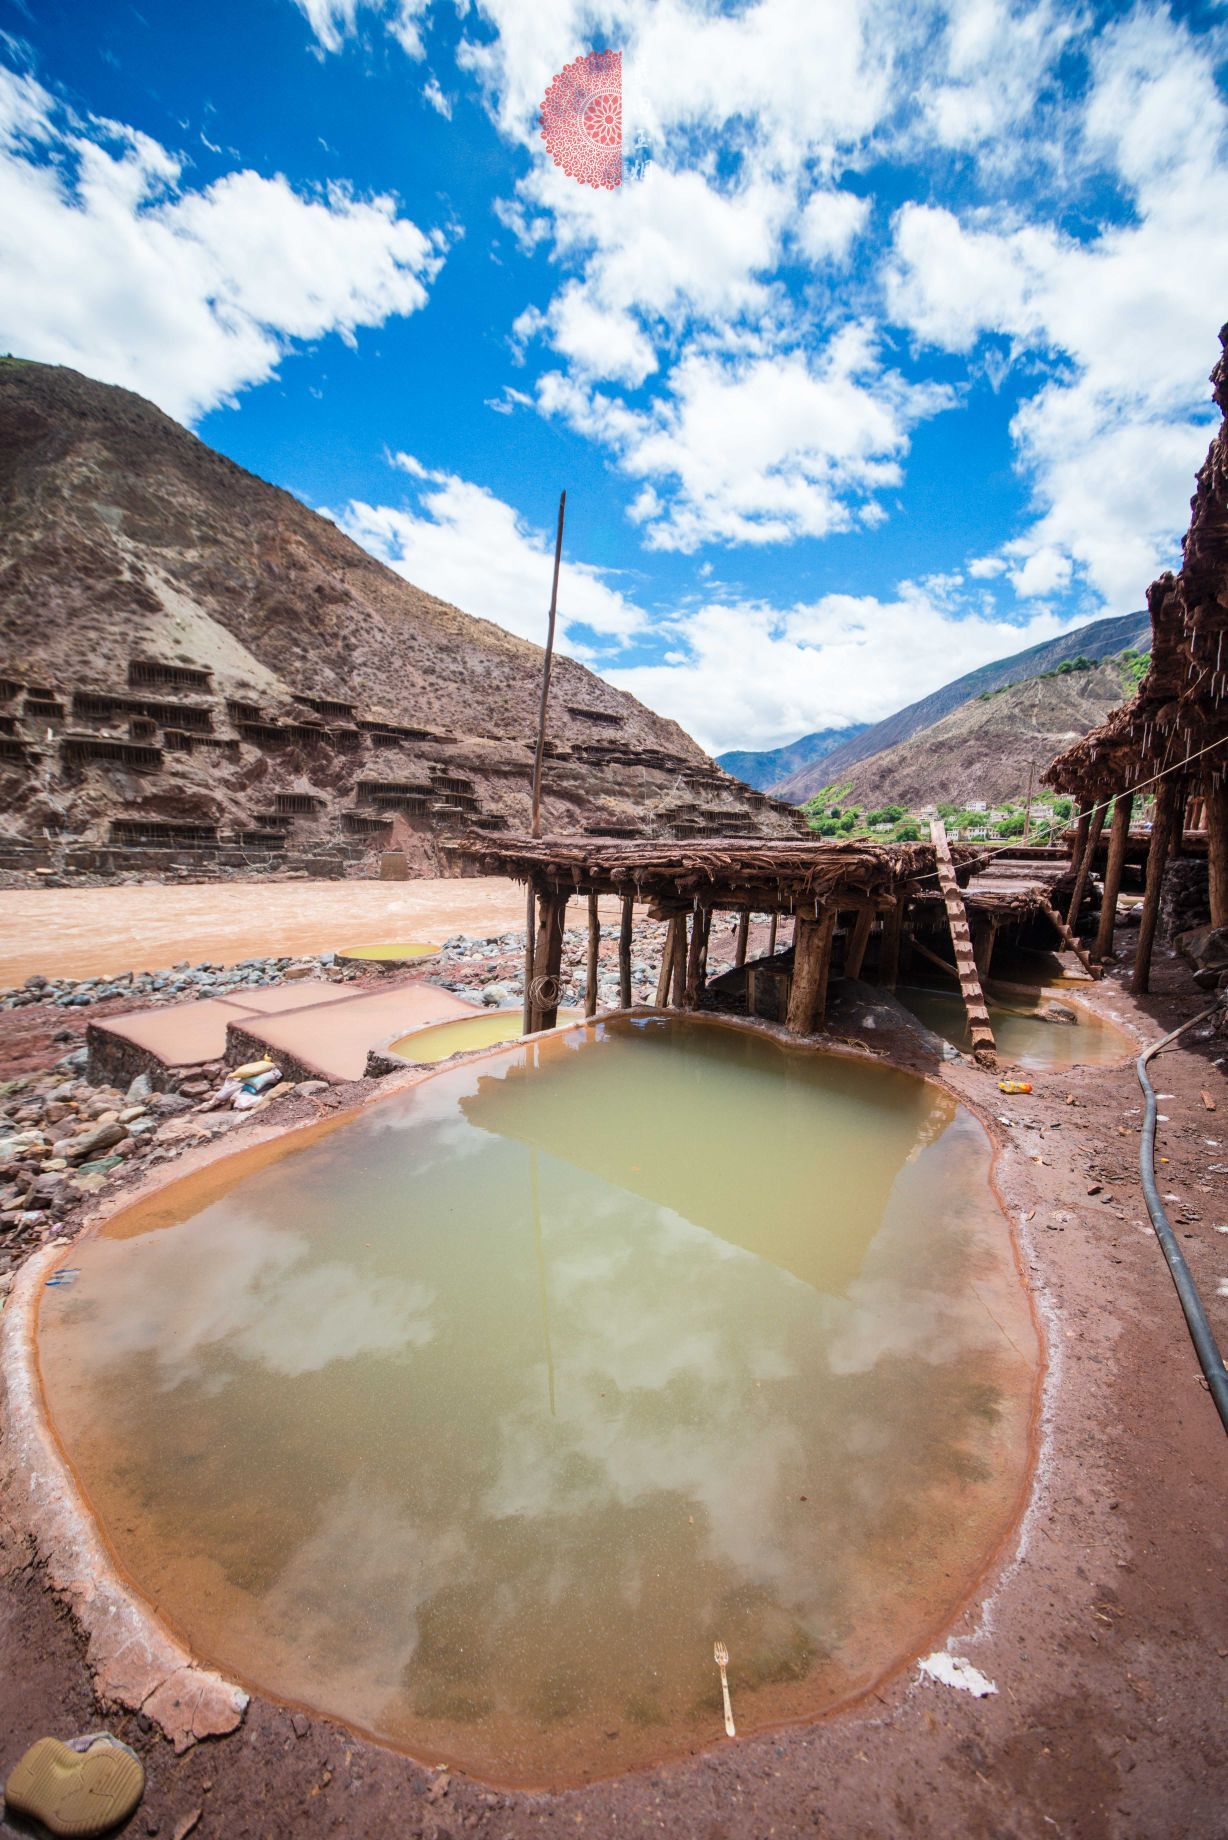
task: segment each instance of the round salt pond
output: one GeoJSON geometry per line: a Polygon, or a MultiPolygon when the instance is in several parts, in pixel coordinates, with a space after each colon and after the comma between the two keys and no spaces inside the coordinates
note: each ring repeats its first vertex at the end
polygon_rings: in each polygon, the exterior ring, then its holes
{"type": "Polygon", "coordinates": [[[934,1645],[1014,1522],[1026,1488],[1039,1347],[979,1123],[938,1088],[881,1066],[782,1046],[758,1033],[690,1019],[624,1020],[572,1030],[447,1070],[289,1147],[253,1151],[133,1207],[72,1252],[76,1281],[43,1292],[39,1354],[50,1410],[74,1469],[125,1573],[204,1658],[252,1686],[332,1714],[420,1757],[507,1784],[571,1784],[725,1741],[713,1642],[724,1640],[740,1732],[827,1712],[934,1645]]]}
{"type": "Polygon", "coordinates": [[[437,955],[442,949],[438,943],[413,942],[409,943],[380,943],[347,947],[337,953],[338,959],[343,963],[368,963],[384,965],[390,967],[437,955]]]}
{"type": "MultiPolygon", "coordinates": [[[[988,999],[987,1007],[999,1057],[1005,1063],[1036,1070],[1062,1070],[1077,1065],[1099,1065],[1120,1062],[1135,1052],[1130,1038],[1115,1024],[1070,1001],[1065,992],[1039,989],[1034,1000],[1020,994],[1003,1000],[988,999]],[[1040,1011],[1048,1007],[1062,1008],[1077,1017],[1075,1022],[1046,1020],[1040,1011]]],[[[971,1052],[971,1038],[964,1001],[958,992],[900,985],[895,992],[900,1001],[929,1028],[965,1052],[971,1052]]]]}
{"type": "MultiPolygon", "coordinates": [[[[523,1010],[517,1009],[489,1009],[458,1019],[421,1028],[392,1043],[388,1051],[412,1063],[435,1063],[457,1053],[492,1047],[519,1038],[523,1032],[523,1010]]],[[[559,1010],[558,1019],[560,1026],[581,1018],[581,1012],[574,1010],[559,1010]]]]}

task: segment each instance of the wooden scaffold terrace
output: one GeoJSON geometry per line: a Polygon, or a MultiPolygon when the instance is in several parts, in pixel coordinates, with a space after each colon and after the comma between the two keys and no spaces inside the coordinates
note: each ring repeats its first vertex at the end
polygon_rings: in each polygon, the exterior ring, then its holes
{"type": "MultiPolygon", "coordinates": [[[[596,1013],[599,896],[620,899],[619,967],[621,1008],[631,1007],[631,942],[636,904],[667,926],[656,996],[658,1006],[697,1008],[707,981],[707,952],[713,915],[721,911],[739,916],[734,968],[745,969],[749,1012],[770,1015],[800,1037],[822,1028],[838,937],[845,976],[860,976],[872,933],[877,929],[877,975],[884,983],[895,984],[910,902],[924,886],[937,890],[938,858],[934,843],[877,844],[867,841],[709,839],[673,842],[587,837],[470,836],[461,847],[488,872],[504,874],[530,887],[536,898],[536,926],[526,940],[527,1027],[532,1031],[556,1025],[565,916],[569,899],[587,898],[589,934],[587,1014],[596,1013]],[[771,921],[769,956],[758,963],[765,973],[763,1003],[756,1000],[755,967],[745,966],[750,915],[767,915],[771,921]],[[792,955],[776,951],[781,921],[793,923],[792,955]]],[[[953,878],[964,885],[982,857],[978,850],[957,846],[950,850],[953,878]]]]}
{"type": "MultiPolygon", "coordinates": [[[[1100,922],[1093,955],[1102,958],[1112,952],[1117,901],[1130,844],[1133,809],[1139,795],[1155,795],[1147,843],[1145,892],[1132,983],[1135,993],[1147,991],[1165,868],[1171,856],[1182,853],[1188,829],[1205,827],[1211,924],[1228,926],[1228,661],[1224,640],[1228,626],[1228,420],[1224,419],[1198,475],[1180,573],[1160,575],[1147,592],[1153,635],[1150,667],[1133,701],[1115,712],[1051,763],[1045,777],[1050,785],[1077,798],[1080,808],[1074,843],[1075,882],[1067,919],[1075,927],[1106,823],[1110,825],[1100,922]]],[[[1215,402],[1228,418],[1228,328],[1220,330],[1222,354],[1211,374],[1215,402]]]]}

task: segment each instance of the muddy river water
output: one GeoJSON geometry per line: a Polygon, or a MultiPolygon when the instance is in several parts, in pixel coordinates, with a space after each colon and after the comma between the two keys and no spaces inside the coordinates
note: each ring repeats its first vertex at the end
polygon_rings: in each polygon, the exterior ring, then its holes
{"type": "Polygon", "coordinates": [[[75,1278],[43,1293],[39,1359],[55,1426],[123,1569],[200,1654],[251,1685],[331,1713],[417,1755],[504,1784],[564,1784],[725,1742],[713,1642],[726,1643],[735,1716],[742,1731],[830,1710],[932,1645],[1012,1524],[1026,1483],[1039,1346],[978,1122],[937,1088],[880,1066],[798,1050],[720,1024],[653,1019],[584,1027],[446,1070],[239,1179],[183,1182],[72,1250],[75,1278]]]}

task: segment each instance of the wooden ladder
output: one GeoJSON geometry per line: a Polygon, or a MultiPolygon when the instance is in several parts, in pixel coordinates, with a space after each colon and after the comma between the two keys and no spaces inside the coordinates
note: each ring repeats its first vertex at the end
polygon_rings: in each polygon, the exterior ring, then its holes
{"type": "Polygon", "coordinates": [[[931,840],[935,848],[938,879],[945,905],[955,958],[955,967],[968,1019],[974,1055],[993,1054],[995,1041],[975,960],[964,903],[957,881],[943,822],[936,818],[930,824],[931,840]]]}
{"type": "Polygon", "coordinates": [[[1064,946],[1076,956],[1089,978],[1096,979],[1100,974],[1082,947],[1067,922],[1056,908],[1048,902],[1042,900],[1041,907],[1061,937],[1064,946]]]}

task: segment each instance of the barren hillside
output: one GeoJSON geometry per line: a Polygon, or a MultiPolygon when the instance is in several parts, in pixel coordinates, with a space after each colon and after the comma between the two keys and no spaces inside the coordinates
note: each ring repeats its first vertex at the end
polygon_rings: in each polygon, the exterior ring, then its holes
{"type": "Polygon", "coordinates": [[[1125,693],[1122,666],[1116,658],[1068,674],[1032,678],[984,697],[975,697],[916,735],[857,764],[840,776],[840,784],[853,784],[849,801],[869,810],[893,802],[911,809],[948,800],[962,806],[975,799],[995,804],[1022,797],[1026,788],[1030,761],[1036,765],[1036,785],[1045,766],[1058,753],[1122,702],[1125,693]]]}
{"type": "MultiPolygon", "coordinates": [[[[410,585],[301,503],[214,452],[142,398],[55,366],[0,360],[0,786],[9,866],[45,859],[57,870],[159,868],[167,851],[194,862],[203,853],[233,871],[303,859],[322,871],[398,844],[419,872],[447,871],[449,838],[470,822],[492,829],[525,823],[541,664],[539,649],[410,585]]],[[[562,656],[554,678],[544,808],[546,826],[562,830],[651,828],[661,835],[790,828],[787,817],[721,771],[681,729],[562,656]]]]}

